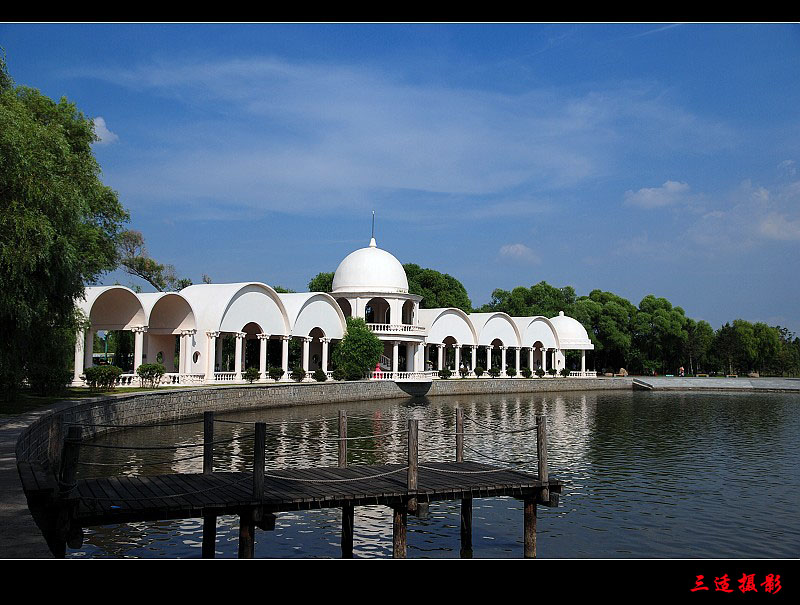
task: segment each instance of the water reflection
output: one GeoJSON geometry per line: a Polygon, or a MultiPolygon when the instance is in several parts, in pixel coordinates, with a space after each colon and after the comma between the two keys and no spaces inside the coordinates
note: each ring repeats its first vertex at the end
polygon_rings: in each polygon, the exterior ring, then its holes
{"type": "MultiPolygon", "coordinates": [[[[349,441],[349,464],[404,463],[406,455],[405,429],[409,418],[420,419],[420,462],[455,459],[455,407],[462,407],[467,418],[465,458],[521,461],[523,470],[535,471],[535,433],[487,433],[485,425],[507,431],[533,425],[538,412],[547,415],[550,473],[566,483],[559,509],[540,508],[538,555],[544,558],[694,558],[767,558],[796,557],[800,551],[800,522],[796,511],[800,496],[797,397],[785,394],[589,392],[585,393],[438,397],[263,410],[218,416],[215,435],[214,470],[245,470],[252,468],[253,422],[267,421],[267,469],[280,469],[337,464],[338,408],[348,409],[348,437],[367,437],[349,441]]],[[[83,549],[68,554],[77,557],[200,557],[201,520],[189,520],[143,523],[88,528],[83,549]]],[[[278,514],[275,532],[256,532],[257,557],[339,557],[340,510],[331,509],[278,514]]],[[[202,471],[202,448],[139,451],[82,448],[82,477],[121,474],[143,475],[202,471]]],[[[503,498],[474,500],[474,557],[520,557],[522,550],[522,513],[519,501],[503,498]]],[[[428,519],[409,518],[409,557],[459,557],[459,502],[431,503],[428,519]]],[[[190,445],[203,442],[202,421],[144,428],[107,435],[96,443],[121,446],[190,445]]],[[[391,556],[391,511],[382,506],[356,508],[354,553],[356,557],[391,556]]],[[[238,517],[218,518],[217,557],[236,557],[238,538],[238,517]]]]}

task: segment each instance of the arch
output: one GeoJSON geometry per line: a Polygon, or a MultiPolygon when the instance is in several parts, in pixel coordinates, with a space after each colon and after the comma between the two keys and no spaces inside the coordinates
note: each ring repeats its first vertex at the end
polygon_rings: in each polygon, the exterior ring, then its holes
{"type": "Polygon", "coordinates": [[[558,334],[552,322],[547,318],[543,316],[537,316],[533,317],[517,317],[513,318],[518,327],[522,337],[520,346],[528,348],[534,346],[537,341],[546,348],[560,348],[558,334]]]}
{"type": "Polygon", "coordinates": [[[496,339],[500,339],[506,347],[519,347],[521,340],[519,330],[511,317],[504,313],[500,312],[494,313],[485,313],[471,314],[470,318],[474,323],[479,333],[478,340],[479,345],[489,345],[496,339]]]}
{"type": "Polygon", "coordinates": [[[140,296],[149,308],[147,322],[149,334],[180,334],[181,330],[196,329],[195,315],[190,303],[178,293],[167,293],[144,294],[140,296]]]}
{"type": "Polygon", "coordinates": [[[365,306],[365,320],[367,323],[386,324],[391,324],[391,312],[389,303],[385,298],[379,297],[374,297],[367,302],[365,306]]]}
{"type": "Polygon", "coordinates": [[[243,326],[252,323],[256,324],[262,332],[273,334],[288,334],[289,328],[285,310],[277,293],[268,286],[257,283],[252,283],[239,288],[229,301],[226,306],[219,323],[219,331],[226,332],[237,332],[242,330],[243,326]]]}
{"type": "Polygon", "coordinates": [[[420,323],[427,328],[427,342],[432,344],[443,343],[448,336],[452,336],[462,345],[475,345],[478,341],[475,328],[468,315],[458,308],[441,308],[439,309],[419,309],[420,323]]]}
{"type": "Polygon", "coordinates": [[[342,311],[345,318],[352,317],[352,308],[349,302],[346,298],[337,298],[336,301],[342,311]]]}
{"type": "Polygon", "coordinates": [[[87,298],[80,306],[89,318],[93,330],[129,330],[133,327],[147,325],[147,317],[141,301],[133,291],[123,286],[110,286],[99,288],[87,288],[87,298]]]}
{"type": "Polygon", "coordinates": [[[414,322],[414,310],[415,306],[413,300],[407,300],[402,307],[401,315],[402,323],[406,325],[412,325],[414,322]]]}
{"type": "Polygon", "coordinates": [[[343,311],[336,299],[325,293],[314,293],[308,294],[293,293],[280,295],[285,305],[290,322],[292,336],[309,336],[313,330],[320,329],[327,338],[338,339],[343,338],[346,327],[346,321],[343,311]]]}

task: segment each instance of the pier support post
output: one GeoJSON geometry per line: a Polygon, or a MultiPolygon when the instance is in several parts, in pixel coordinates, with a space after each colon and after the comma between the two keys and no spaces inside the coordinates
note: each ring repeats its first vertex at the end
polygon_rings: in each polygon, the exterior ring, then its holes
{"type": "Polygon", "coordinates": [[[57,558],[65,558],[68,541],[72,542],[75,535],[79,533],[80,528],[73,528],[72,523],[77,503],[77,499],[73,493],[75,489],[82,431],[81,426],[69,426],[62,450],[58,478],[59,489],[53,534],[47,541],[52,553],[57,558]]]}
{"type": "Polygon", "coordinates": [[[418,419],[408,419],[408,469],[407,474],[408,506],[407,510],[412,513],[417,511],[417,503],[416,492],[418,485],[418,419]]]}
{"type": "MultiPolygon", "coordinates": [[[[213,451],[214,429],[214,411],[206,411],[204,415],[203,467],[203,474],[209,474],[213,473],[213,451]]],[[[202,558],[207,559],[215,557],[216,526],[217,516],[209,514],[203,516],[202,558]]]]}
{"type": "Polygon", "coordinates": [[[244,509],[240,514],[239,546],[238,553],[238,558],[249,559],[254,558],[254,539],[256,519],[261,519],[261,502],[263,498],[265,463],[266,424],[262,422],[255,422],[255,428],[253,464],[252,498],[259,503],[255,506],[244,509]]]}
{"type": "Polygon", "coordinates": [[[406,540],[407,528],[407,509],[401,505],[393,509],[393,558],[398,558],[402,559],[406,558],[406,550],[407,544],[406,540]]]}
{"type": "Polygon", "coordinates": [[[351,502],[342,506],[342,523],[341,546],[342,559],[349,559],[353,558],[354,524],[354,506],[351,502]]]}
{"type": "Polygon", "coordinates": [[[546,416],[542,414],[535,415],[537,430],[537,458],[539,479],[543,486],[540,492],[540,502],[545,503],[549,502],[550,498],[549,491],[549,480],[547,458],[546,429],[547,427],[546,416]]]}
{"type": "Polygon", "coordinates": [[[338,456],[338,468],[347,468],[347,416],[345,410],[339,410],[339,423],[338,427],[339,431],[338,456]]]}
{"type": "Polygon", "coordinates": [[[238,558],[243,559],[254,559],[254,540],[255,524],[253,518],[253,510],[249,508],[240,513],[239,543],[238,550],[238,558]]]}
{"type": "MultiPolygon", "coordinates": [[[[472,497],[462,497],[461,502],[461,558],[472,558],[472,515],[473,501],[472,497]]],[[[464,429],[464,424],[463,409],[459,407],[456,410],[456,462],[460,463],[463,462],[464,429]]]]}
{"type": "Polygon", "coordinates": [[[534,497],[526,497],[524,500],[524,558],[536,558],[536,536],[537,514],[537,505],[534,497]]]}

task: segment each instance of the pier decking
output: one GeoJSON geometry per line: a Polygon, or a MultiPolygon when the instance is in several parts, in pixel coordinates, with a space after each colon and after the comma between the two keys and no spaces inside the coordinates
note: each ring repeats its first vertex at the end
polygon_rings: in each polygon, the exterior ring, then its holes
{"type": "Polygon", "coordinates": [[[83,527],[116,523],[191,518],[204,518],[203,557],[213,557],[218,515],[239,515],[239,558],[253,558],[255,528],[274,529],[275,513],[336,507],[342,510],[342,556],[349,559],[353,555],[354,513],[355,506],[380,505],[393,508],[393,557],[405,558],[407,514],[424,514],[428,503],[443,500],[461,500],[461,555],[472,556],[472,504],[473,498],[514,497],[524,501],[523,526],[524,557],[536,557],[536,505],[558,506],[562,483],[548,476],[545,419],[537,414],[536,425],[506,432],[536,431],[538,474],[463,459],[464,439],[465,434],[463,410],[456,410],[455,461],[418,461],[418,420],[408,420],[408,429],[398,432],[408,435],[408,464],[347,465],[347,442],[365,437],[347,437],[347,416],[340,411],[338,444],[339,467],[266,469],[265,464],[266,423],[255,422],[252,472],[215,472],[213,468],[214,413],[204,413],[204,443],[176,447],[203,447],[203,472],[76,479],[81,447],[94,446],[81,441],[82,427],[70,426],[63,448],[58,475],[29,463],[19,463],[20,475],[32,510],[55,556],[65,556],[66,546],[80,548],[83,527]]]}

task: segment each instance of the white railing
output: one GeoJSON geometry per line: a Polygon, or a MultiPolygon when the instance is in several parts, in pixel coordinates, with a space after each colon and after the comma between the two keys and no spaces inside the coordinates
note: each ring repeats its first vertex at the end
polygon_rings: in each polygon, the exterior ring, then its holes
{"type": "Polygon", "coordinates": [[[389,333],[407,332],[424,333],[426,329],[422,326],[405,324],[390,324],[368,323],[367,326],[374,332],[391,332],[389,333]]]}
{"type": "Polygon", "coordinates": [[[214,382],[234,382],[236,379],[236,372],[214,372],[214,382]]]}
{"type": "Polygon", "coordinates": [[[594,378],[598,375],[596,371],[570,371],[569,376],[572,377],[594,378]]]}
{"type": "Polygon", "coordinates": [[[414,380],[426,381],[438,377],[438,372],[434,371],[414,372],[401,372],[370,372],[368,375],[368,379],[373,380],[401,381],[414,380]]]}

